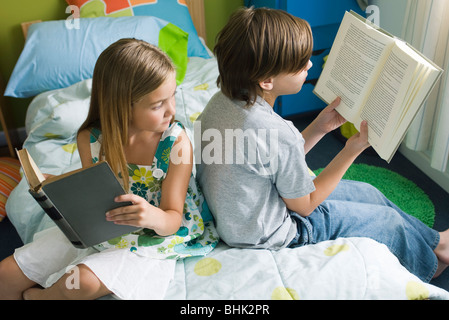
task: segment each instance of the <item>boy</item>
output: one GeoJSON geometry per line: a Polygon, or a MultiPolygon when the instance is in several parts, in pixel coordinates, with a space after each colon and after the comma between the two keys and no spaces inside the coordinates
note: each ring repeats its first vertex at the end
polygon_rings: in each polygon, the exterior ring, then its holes
{"type": "Polygon", "coordinates": [[[281,10],[247,8],[238,10],[219,34],[214,52],[217,58],[220,74],[217,82],[221,89],[210,101],[199,119],[201,127],[201,158],[197,165],[197,177],[215,220],[219,235],[228,245],[243,248],[264,248],[274,250],[287,247],[295,247],[343,237],[369,237],[388,246],[408,270],[427,282],[443,271],[449,262],[449,230],[440,234],[402,211],[372,186],[359,182],[340,180],[353,161],[369,146],[367,140],[368,132],[367,123],[363,122],[359,133],[350,138],[343,149],[316,178],[310,175],[305,159],[307,152],[326,134],[342,125],[346,121],[334,110],[339,103],[338,98],[320,113],[316,119],[301,133],[290,122],[283,119],[272,110],[276,99],[280,95],[294,94],[300,91],[310,69],[313,44],[312,32],[308,23],[281,10]],[[213,150],[209,142],[214,132],[213,150]]]}

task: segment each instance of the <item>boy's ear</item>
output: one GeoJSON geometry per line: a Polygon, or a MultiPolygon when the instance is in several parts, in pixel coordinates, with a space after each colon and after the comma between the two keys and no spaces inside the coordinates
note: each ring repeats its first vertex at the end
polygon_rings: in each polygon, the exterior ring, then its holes
{"type": "Polygon", "coordinates": [[[269,78],[260,82],[259,83],[260,88],[265,91],[271,91],[273,88],[273,83],[274,85],[273,78],[269,78]]]}

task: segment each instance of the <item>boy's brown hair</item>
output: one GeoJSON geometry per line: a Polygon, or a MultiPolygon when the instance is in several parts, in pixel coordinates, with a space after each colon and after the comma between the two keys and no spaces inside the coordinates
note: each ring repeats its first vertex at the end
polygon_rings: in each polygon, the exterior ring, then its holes
{"type": "Polygon", "coordinates": [[[230,18],[227,24],[218,34],[214,53],[217,59],[220,74],[217,81],[223,93],[231,99],[246,101],[248,106],[253,105],[257,97],[261,92],[259,85],[261,81],[283,73],[297,73],[306,67],[313,51],[313,38],[310,26],[306,21],[281,10],[262,8],[243,8],[236,11],[230,18]]]}

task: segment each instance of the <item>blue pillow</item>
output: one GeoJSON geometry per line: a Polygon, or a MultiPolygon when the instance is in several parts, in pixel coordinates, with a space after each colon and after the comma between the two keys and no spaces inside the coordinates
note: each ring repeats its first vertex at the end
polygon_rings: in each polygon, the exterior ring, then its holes
{"type": "MultiPolygon", "coordinates": [[[[169,41],[176,42],[185,42],[185,61],[173,61],[178,69],[185,69],[187,64],[187,34],[179,28],[157,17],[142,17],[96,18],[81,18],[79,22],[79,29],[66,27],[67,20],[52,21],[37,23],[30,26],[25,46],[13,71],[5,91],[6,96],[21,98],[31,97],[46,91],[67,87],[78,82],[92,77],[96,61],[101,52],[114,42],[122,38],[134,38],[143,40],[158,46],[160,33],[167,37],[165,29],[169,29],[169,41]]],[[[177,60],[182,59],[182,56],[178,54],[177,60]]],[[[167,47],[167,39],[165,38],[164,43],[167,47]]]]}
{"type": "Polygon", "coordinates": [[[134,16],[140,16],[149,15],[157,17],[170,22],[178,26],[189,34],[188,49],[188,56],[195,56],[205,58],[210,58],[210,56],[199,38],[196,30],[190,17],[190,14],[187,7],[179,4],[175,6],[172,2],[178,2],[173,0],[166,0],[162,1],[158,1],[156,4],[150,4],[133,7],[134,16]]]}
{"type": "Polygon", "coordinates": [[[205,58],[211,57],[199,38],[185,0],[94,0],[65,0],[69,5],[73,5],[79,8],[81,18],[90,18],[108,16],[112,17],[125,16],[154,16],[172,23],[188,33],[189,34],[188,47],[188,57],[195,56],[205,58]]]}

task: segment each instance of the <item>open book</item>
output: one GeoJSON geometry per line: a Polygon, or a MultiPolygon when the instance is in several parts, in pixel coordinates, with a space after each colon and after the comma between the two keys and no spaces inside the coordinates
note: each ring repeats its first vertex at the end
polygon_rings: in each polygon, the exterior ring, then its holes
{"type": "Polygon", "coordinates": [[[394,37],[370,22],[353,12],[346,12],[327,60],[323,71],[314,90],[316,95],[329,104],[338,96],[343,100],[336,110],[348,121],[352,123],[359,130],[362,120],[367,120],[369,128],[369,142],[383,160],[390,162],[394,154],[397,150],[415,116],[429,95],[443,71],[437,66],[408,44],[401,40],[394,37]]]}
{"type": "Polygon", "coordinates": [[[131,226],[118,225],[106,220],[106,212],[112,209],[131,204],[127,202],[118,203],[114,201],[115,197],[126,193],[113,172],[107,162],[103,161],[88,167],[69,172],[62,175],[45,178],[26,149],[17,150],[18,157],[30,188],[29,192],[76,248],[86,248],[131,232],[139,229],[131,226]]]}

